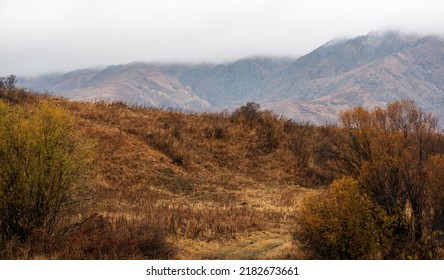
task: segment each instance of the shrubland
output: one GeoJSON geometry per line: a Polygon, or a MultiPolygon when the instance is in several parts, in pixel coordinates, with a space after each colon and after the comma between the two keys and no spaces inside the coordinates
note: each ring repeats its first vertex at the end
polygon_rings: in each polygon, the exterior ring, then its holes
{"type": "Polygon", "coordinates": [[[75,102],[34,93],[14,86],[14,76],[0,80],[0,152],[1,186],[0,254],[1,258],[40,259],[114,259],[221,258],[226,257],[216,248],[240,246],[255,236],[282,236],[283,244],[277,244],[273,252],[266,254],[267,244],[259,254],[266,258],[366,259],[373,258],[443,258],[443,185],[443,139],[436,119],[409,101],[394,102],[385,108],[366,109],[358,107],[343,112],[338,125],[316,125],[295,122],[260,108],[260,104],[248,103],[233,112],[207,113],[186,113],[171,109],[146,108],[115,102],[75,102]],[[287,241],[287,236],[293,236],[293,242],[287,241]]]}
{"type": "Polygon", "coordinates": [[[438,128],[438,120],[431,115],[423,112],[411,101],[398,101],[390,104],[385,108],[376,108],[371,111],[359,107],[343,112],[340,117],[340,126],[333,131],[334,136],[328,148],[329,157],[325,164],[335,177],[345,180],[353,180],[354,184],[335,181],[330,187],[328,198],[322,198],[318,201],[308,201],[301,215],[302,224],[297,233],[314,258],[321,253],[324,258],[366,258],[370,257],[395,258],[442,258],[442,207],[442,190],[444,183],[437,169],[441,164],[443,149],[443,137],[438,128]],[[314,240],[311,236],[327,233],[334,238],[334,250],[325,252],[321,248],[329,247],[332,241],[328,238],[314,240]],[[359,230],[371,226],[366,232],[376,238],[365,237],[365,244],[361,244],[360,249],[369,248],[363,251],[357,250],[353,243],[366,235],[359,230]],[[355,194],[363,198],[360,205],[349,202],[355,194]],[[322,219],[316,228],[310,223],[311,219],[322,219]],[[341,192],[336,191],[338,183],[344,186],[341,192]],[[326,211],[331,215],[326,218],[322,211],[326,211]],[[351,221],[349,215],[356,215],[351,221]],[[354,255],[344,252],[353,251],[354,255]],[[362,221],[356,223],[355,218],[362,221]],[[319,213],[318,208],[324,209],[319,213]],[[374,249],[379,247],[375,254],[374,249]]]}

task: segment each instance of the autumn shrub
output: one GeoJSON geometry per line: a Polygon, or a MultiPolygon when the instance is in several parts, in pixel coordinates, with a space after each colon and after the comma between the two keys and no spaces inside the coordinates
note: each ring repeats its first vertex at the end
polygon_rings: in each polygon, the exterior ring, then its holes
{"type": "Polygon", "coordinates": [[[253,102],[249,102],[235,110],[231,116],[231,120],[233,121],[246,123],[251,126],[252,125],[259,120],[261,115],[259,110],[260,108],[260,104],[253,102]]]}
{"type": "Polygon", "coordinates": [[[101,215],[94,214],[81,222],[72,226],[62,234],[57,235],[59,243],[57,247],[47,252],[53,251],[58,253],[58,258],[65,259],[170,259],[174,254],[174,249],[171,244],[166,241],[167,236],[160,226],[149,220],[128,220],[122,217],[108,218],[101,215]]]}
{"type": "Polygon", "coordinates": [[[444,166],[444,155],[436,155],[429,158],[427,162],[426,166],[428,190],[427,196],[428,205],[426,213],[426,218],[428,222],[428,228],[433,232],[437,231],[441,233],[444,233],[444,166]]]}
{"type": "Polygon", "coordinates": [[[261,112],[258,117],[255,129],[256,129],[256,135],[258,139],[258,144],[253,149],[267,153],[271,152],[282,146],[285,140],[284,133],[284,121],[271,111],[266,110],[261,112]]]}
{"type": "Polygon", "coordinates": [[[37,230],[32,233],[27,240],[12,239],[7,242],[4,250],[0,250],[0,259],[66,259],[71,260],[75,259],[82,260],[115,260],[120,259],[124,260],[133,259],[170,259],[174,257],[175,253],[175,249],[173,245],[167,241],[167,236],[161,226],[155,223],[151,220],[144,219],[128,220],[122,217],[106,217],[98,214],[94,214],[79,222],[72,224],[60,231],[51,233],[41,230],[37,230]]]}
{"type": "MultiPolygon", "coordinates": [[[[309,160],[311,169],[321,185],[329,185],[338,177],[337,166],[337,158],[335,145],[338,138],[338,134],[340,133],[340,128],[334,125],[325,125],[321,126],[317,126],[313,127],[312,135],[309,136],[308,141],[311,146],[311,150],[309,150],[309,160]]],[[[339,175],[343,177],[343,174],[339,175]]]]}
{"type": "Polygon", "coordinates": [[[309,160],[311,156],[313,143],[310,142],[313,140],[314,131],[314,127],[308,123],[304,124],[297,124],[287,121],[285,123],[284,130],[289,136],[286,142],[286,146],[295,157],[297,166],[302,169],[307,169],[309,166],[309,160]]]}
{"type": "Polygon", "coordinates": [[[0,237],[5,240],[17,237],[22,240],[26,239],[34,230],[42,228],[50,233],[65,214],[69,213],[74,203],[85,188],[87,175],[91,165],[92,157],[92,142],[82,137],[75,127],[75,120],[65,110],[43,103],[39,105],[17,106],[12,106],[0,101],[0,237]]]}
{"type": "Polygon", "coordinates": [[[391,220],[382,209],[375,204],[365,195],[360,192],[357,181],[350,178],[343,178],[333,182],[329,188],[323,193],[305,200],[298,218],[298,226],[293,237],[300,243],[302,248],[310,258],[319,259],[363,259],[382,258],[390,242],[390,237],[391,220]]]}
{"type": "Polygon", "coordinates": [[[343,112],[340,117],[341,129],[334,146],[335,160],[331,162],[340,173],[354,178],[359,181],[363,192],[367,194],[371,199],[391,215],[396,215],[401,219],[410,223],[405,232],[398,232],[398,234],[409,238],[412,243],[424,237],[426,222],[424,218],[429,203],[427,195],[428,186],[426,178],[426,167],[428,158],[439,152],[437,141],[438,131],[436,118],[429,114],[424,113],[413,101],[397,101],[390,104],[385,108],[376,108],[371,111],[359,107],[343,112]],[[409,210],[411,214],[405,215],[409,210]]]}
{"type": "Polygon", "coordinates": [[[267,154],[283,146],[286,141],[286,126],[293,122],[277,115],[273,112],[269,110],[260,110],[260,105],[253,102],[248,102],[247,104],[242,106],[233,112],[230,118],[232,122],[239,124],[253,133],[254,133],[256,140],[256,144],[250,148],[256,152],[261,152],[267,154]]]}
{"type": "Polygon", "coordinates": [[[10,75],[6,77],[0,77],[0,89],[11,90],[15,88],[16,80],[16,76],[14,75],[10,75]]]}
{"type": "Polygon", "coordinates": [[[15,75],[10,75],[6,77],[0,77],[0,99],[1,99],[14,104],[22,104],[35,102],[38,98],[38,96],[29,92],[24,89],[15,87],[17,80],[15,75]]]}

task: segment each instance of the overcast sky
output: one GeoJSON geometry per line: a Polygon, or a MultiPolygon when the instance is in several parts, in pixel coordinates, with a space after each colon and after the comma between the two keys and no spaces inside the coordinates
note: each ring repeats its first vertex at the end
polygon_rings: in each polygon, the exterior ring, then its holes
{"type": "Polygon", "coordinates": [[[300,56],[336,37],[350,37],[367,34],[371,31],[386,29],[396,29],[407,32],[444,35],[444,1],[439,0],[247,0],[80,0],[0,0],[0,77],[13,73],[17,75],[32,75],[90,67],[129,63],[135,61],[160,62],[224,62],[255,55],[300,56]]]}

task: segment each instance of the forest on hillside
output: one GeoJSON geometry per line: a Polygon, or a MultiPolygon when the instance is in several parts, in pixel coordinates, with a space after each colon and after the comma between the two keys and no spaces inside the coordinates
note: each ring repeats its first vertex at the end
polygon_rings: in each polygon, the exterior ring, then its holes
{"type": "Polygon", "coordinates": [[[444,259],[444,138],[435,117],[423,111],[411,100],[394,101],[383,108],[368,109],[357,107],[341,112],[338,125],[315,125],[297,122],[260,108],[260,104],[248,103],[233,112],[207,113],[184,113],[176,110],[138,107],[118,102],[76,102],[35,93],[15,86],[15,76],[0,78],[0,259],[356,259],[444,259]]]}

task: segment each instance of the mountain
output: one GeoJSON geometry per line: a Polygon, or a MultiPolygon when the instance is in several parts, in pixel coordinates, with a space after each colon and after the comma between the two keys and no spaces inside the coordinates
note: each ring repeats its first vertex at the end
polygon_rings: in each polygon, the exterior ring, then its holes
{"type": "Polygon", "coordinates": [[[163,67],[162,70],[180,80],[182,84],[189,85],[198,96],[206,100],[214,107],[221,107],[234,104],[238,105],[248,101],[257,99],[257,95],[256,86],[274,73],[283,69],[292,62],[290,59],[280,58],[274,58],[256,57],[239,60],[233,63],[217,65],[199,65],[186,67],[173,65],[163,67]]]}
{"type": "Polygon", "coordinates": [[[106,100],[110,101],[121,100],[125,102],[147,106],[162,107],[170,107],[196,111],[221,109],[228,105],[238,105],[255,98],[255,86],[276,71],[282,69],[292,61],[288,59],[268,58],[257,57],[244,59],[233,63],[217,65],[207,64],[194,65],[180,64],[171,64],[167,65],[147,63],[132,63],[125,65],[119,65],[109,66],[103,69],[98,68],[76,70],[62,75],[46,75],[35,78],[20,78],[20,85],[34,90],[47,92],[76,100],[106,100]]]}
{"type": "Polygon", "coordinates": [[[25,86],[35,90],[46,91],[75,100],[103,100],[112,101],[121,100],[128,103],[148,106],[181,108],[187,110],[204,110],[211,107],[206,101],[201,99],[193,93],[189,87],[182,84],[175,78],[162,73],[153,65],[141,63],[130,63],[132,64],[110,66],[103,69],[86,69],[73,71],[59,76],[55,75],[39,77],[35,79],[24,79],[25,86]]]}
{"type": "Polygon", "coordinates": [[[261,101],[272,109],[284,114],[310,119],[315,122],[334,121],[338,113],[344,109],[357,105],[369,108],[377,106],[383,106],[389,102],[401,99],[409,99],[414,100],[426,111],[431,111],[438,116],[444,117],[443,103],[444,99],[444,43],[442,39],[432,36],[419,38],[411,36],[403,36],[398,33],[391,32],[382,34],[378,33],[373,33],[350,40],[329,43],[298,59],[287,68],[264,82],[268,97],[261,101]]]}
{"type": "Polygon", "coordinates": [[[248,101],[260,103],[263,107],[299,121],[311,121],[316,123],[335,122],[340,111],[357,105],[369,108],[381,106],[398,99],[414,99],[423,110],[432,112],[437,116],[444,120],[444,51],[444,42],[442,38],[431,36],[424,37],[401,34],[397,32],[373,32],[353,39],[334,40],[297,59],[265,58],[255,57],[221,65],[203,64],[196,65],[135,63],[113,66],[102,69],[90,69],[78,70],[62,75],[49,75],[32,79],[20,78],[23,86],[36,90],[47,91],[70,98],[80,100],[117,100],[149,106],[173,107],[189,110],[220,110],[226,108],[234,108],[248,101]]]}

